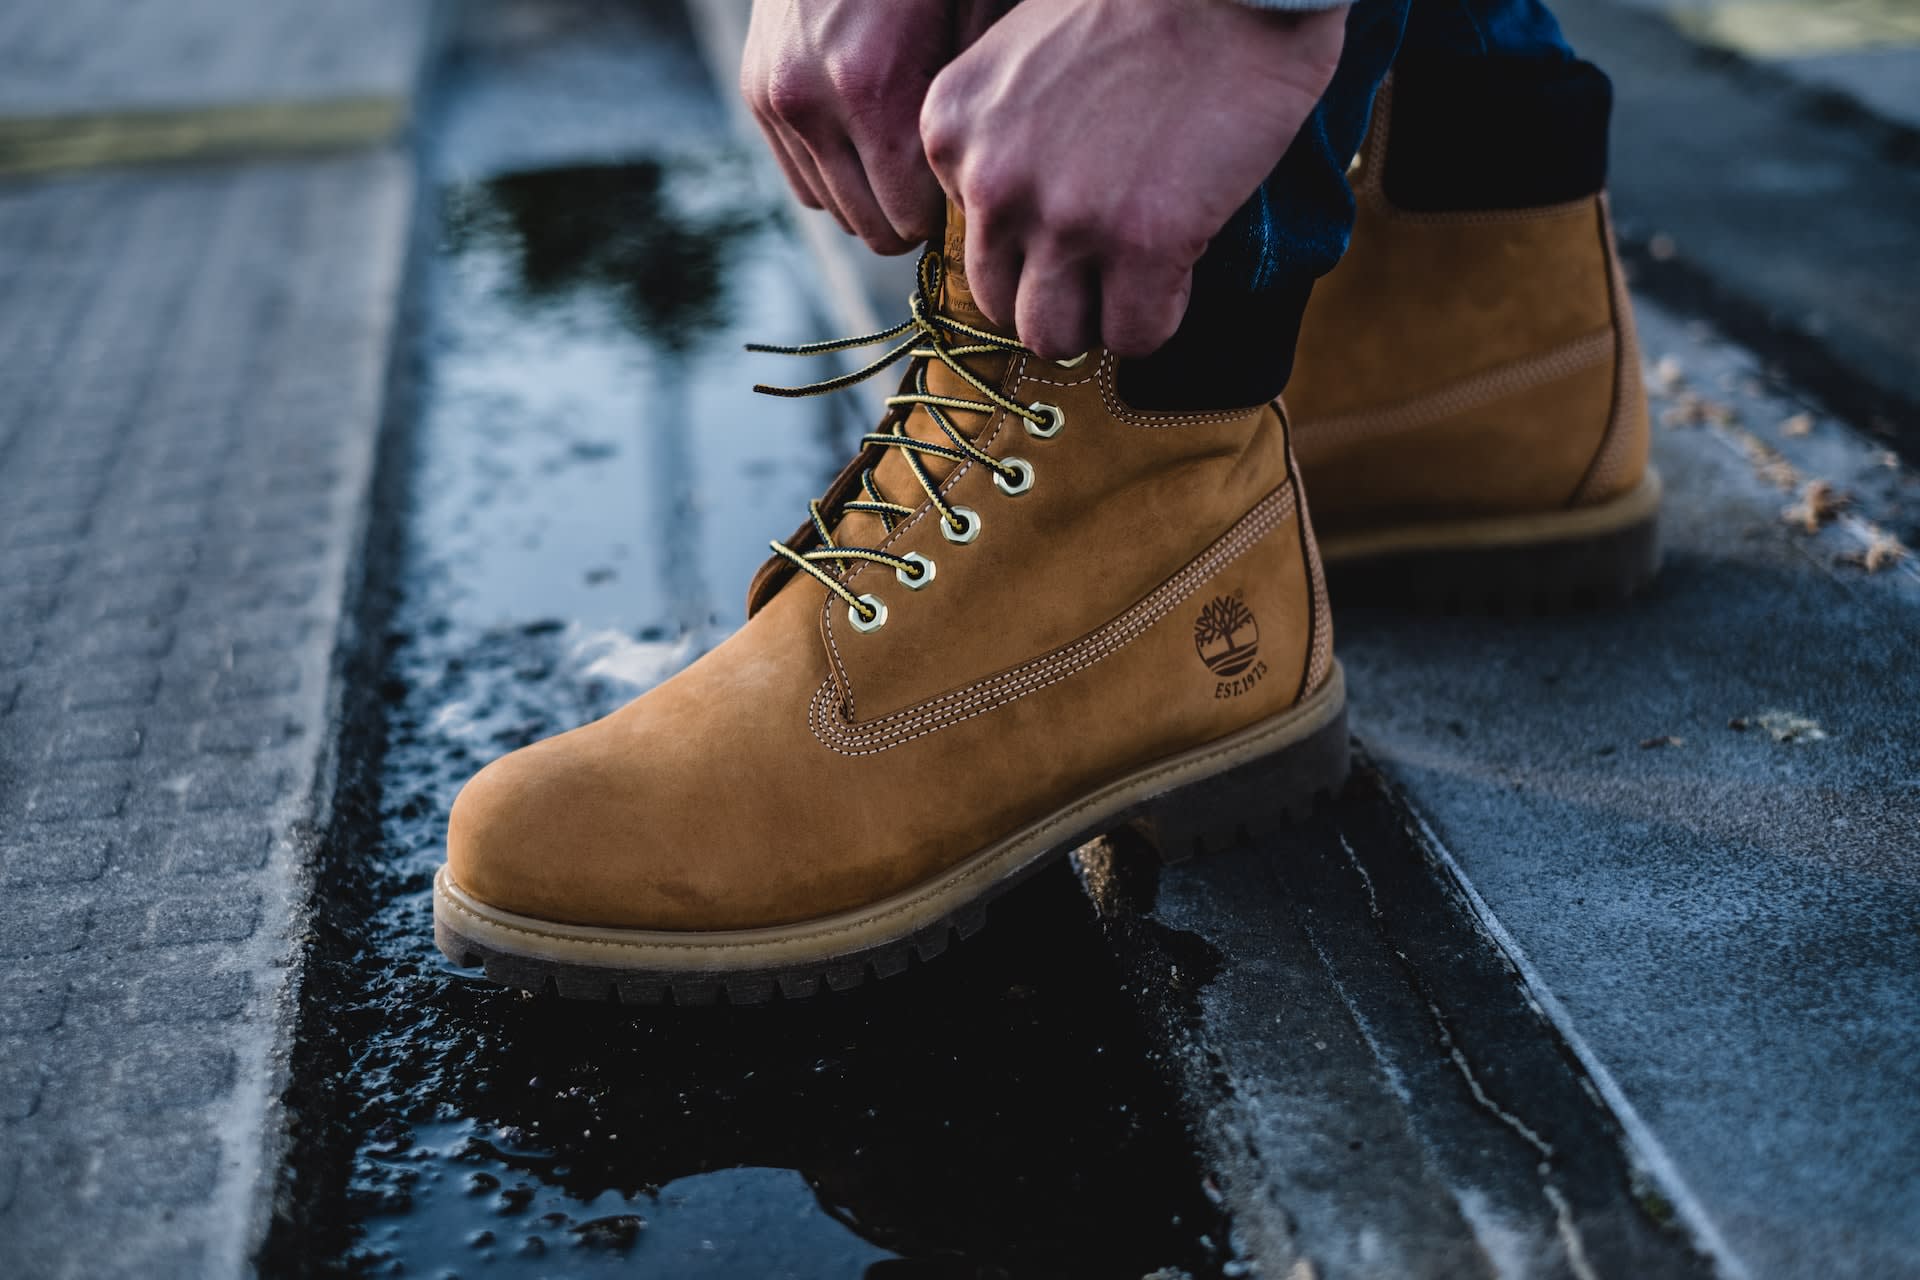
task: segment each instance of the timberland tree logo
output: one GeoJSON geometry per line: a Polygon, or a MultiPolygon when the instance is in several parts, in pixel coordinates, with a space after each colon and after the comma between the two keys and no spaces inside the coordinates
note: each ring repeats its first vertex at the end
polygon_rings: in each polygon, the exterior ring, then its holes
{"type": "Polygon", "coordinates": [[[1194,639],[1197,654],[1218,680],[1215,698],[1237,697],[1251,689],[1266,673],[1266,664],[1258,659],[1259,629],[1254,615],[1240,594],[1216,596],[1203,607],[1194,624],[1194,639]]]}

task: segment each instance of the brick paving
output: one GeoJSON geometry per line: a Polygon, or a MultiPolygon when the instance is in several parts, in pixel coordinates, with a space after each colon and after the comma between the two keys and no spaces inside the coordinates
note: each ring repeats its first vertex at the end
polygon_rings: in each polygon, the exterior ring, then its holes
{"type": "Polygon", "coordinates": [[[410,164],[394,153],[365,153],[309,162],[122,172],[0,187],[0,866],[0,1272],[17,1278],[73,1274],[220,1275],[242,1271],[262,1226],[278,1138],[270,1117],[282,1075],[300,882],[299,833],[324,814],[334,646],[360,535],[412,196],[410,164]]]}

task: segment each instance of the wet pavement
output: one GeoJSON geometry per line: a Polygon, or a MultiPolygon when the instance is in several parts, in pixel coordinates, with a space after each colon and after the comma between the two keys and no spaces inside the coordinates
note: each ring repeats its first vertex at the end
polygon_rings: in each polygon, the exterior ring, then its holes
{"type": "MultiPolygon", "coordinates": [[[[444,858],[444,817],[462,781],[491,757],[609,711],[688,662],[742,621],[745,583],[765,555],[766,537],[795,523],[864,429],[833,402],[767,403],[746,388],[740,344],[819,335],[806,261],[743,157],[719,136],[706,145],[487,174],[469,154],[446,186],[421,308],[416,425],[398,459],[384,663],[366,744],[379,758],[373,803],[330,855],[294,1096],[301,1127],[267,1269],[306,1270],[321,1256],[362,1274],[545,1274],[631,1268],[672,1276],[923,1277],[1216,1275],[1227,1262],[1225,1223],[1087,898],[1065,867],[1014,897],[959,961],[858,993],[762,1010],[601,1008],[505,992],[443,962],[431,943],[430,875],[444,858]]],[[[459,136],[464,103],[455,90],[442,136],[459,136]]]]}

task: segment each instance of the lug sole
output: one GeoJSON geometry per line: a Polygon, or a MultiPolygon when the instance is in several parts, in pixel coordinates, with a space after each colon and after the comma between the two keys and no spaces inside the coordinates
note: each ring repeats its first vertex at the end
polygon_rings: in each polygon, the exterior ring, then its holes
{"type": "Polygon", "coordinates": [[[1636,489],[1607,503],[1584,508],[1520,516],[1428,523],[1321,539],[1321,548],[1331,589],[1337,604],[1388,605],[1431,612],[1556,613],[1623,603],[1658,575],[1662,553],[1658,526],[1662,485],[1651,468],[1636,489]]]}
{"type": "Polygon", "coordinates": [[[1102,834],[1131,823],[1171,862],[1260,840],[1307,816],[1344,783],[1350,766],[1344,676],[1337,663],[1326,685],[1295,708],[1245,730],[1130,773],[980,852],[926,884],[855,911],[774,928],[707,933],[650,931],[564,925],[503,911],[467,895],[441,867],[434,882],[435,944],[457,966],[483,968],[486,978],[501,985],[577,999],[648,1005],[754,1004],[844,990],[931,960],[984,925],[991,902],[1023,880],[1102,834]]]}

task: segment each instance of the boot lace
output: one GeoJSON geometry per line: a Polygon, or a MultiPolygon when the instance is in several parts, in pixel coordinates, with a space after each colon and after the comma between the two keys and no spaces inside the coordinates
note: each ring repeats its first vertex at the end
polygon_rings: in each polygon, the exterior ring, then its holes
{"type": "MultiPolygon", "coordinates": [[[[1017,459],[999,460],[977,447],[949,416],[956,412],[988,416],[999,410],[1021,418],[1038,435],[1052,435],[1059,425],[1059,410],[1047,405],[1022,405],[990,385],[963,362],[969,357],[991,354],[1030,354],[1030,349],[1011,338],[972,325],[940,311],[937,304],[943,267],[939,256],[930,249],[921,256],[908,319],[891,328],[859,337],[794,346],[748,344],[752,352],[805,356],[832,354],[906,338],[864,367],[841,376],[793,387],[756,385],[755,392],[783,397],[804,397],[830,393],[863,382],[907,357],[916,361],[908,391],[887,397],[888,422],[861,438],[860,446],[898,449],[953,540],[969,541],[977,529],[978,515],[947,502],[921,459],[933,455],[959,464],[973,461],[991,470],[1007,492],[1020,493],[1031,483],[1032,469],[1017,459]],[[933,394],[927,372],[936,359],[980,394],[980,399],[933,394]],[[946,440],[922,440],[907,434],[906,420],[914,408],[924,409],[946,440]]],[[[775,539],[770,548],[840,597],[859,622],[878,626],[885,608],[871,596],[856,595],[842,581],[849,566],[864,561],[891,567],[909,586],[922,585],[933,569],[925,557],[900,555],[877,548],[838,544],[820,499],[809,502],[809,518],[820,545],[802,553],[775,539]]],[[[883,496],[876,483],[873,464],[861,476],[862,499],[841,503],[839,514],[858,511],[874,514],[888,534],[916,509],[883,496]]]]}

